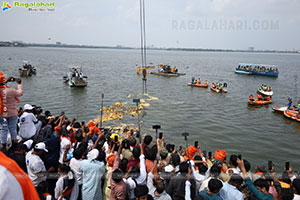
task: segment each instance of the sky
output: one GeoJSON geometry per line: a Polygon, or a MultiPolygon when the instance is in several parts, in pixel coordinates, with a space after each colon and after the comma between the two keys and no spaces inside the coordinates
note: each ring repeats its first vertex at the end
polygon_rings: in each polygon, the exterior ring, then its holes
{"type": "MultiPolygon", "coordinates": [[[[294,0],[177,0],[145,0],[146,10],[146,36],[147,46],[183,48],[209,48],[232,49],[247,49],[251,47],[263,50],[300,50],[300,0],[294,0]]],[[[76,0],[55,0],[55,11],[43,12],[30,11],[21,7],[14,7],[5,11],[0,10],[0,41],[10,41],[15,40],[34,43],[54,43],[58,41],[67,44],[97,45],[110,46],[121,45],[133,47],[140,46],[139,0],[90,0],[86,1],[76,0]]],[[[13,5],[13,0],[6,0],[8,4],[13,5]]],[[[33,0],[20,0],[20,2],[33,2],[33,0]]],[[[0,3],[2,8],[3,0],[0,3]]],[[[46,0],[44,2],[54,2],[46,0]]]]}

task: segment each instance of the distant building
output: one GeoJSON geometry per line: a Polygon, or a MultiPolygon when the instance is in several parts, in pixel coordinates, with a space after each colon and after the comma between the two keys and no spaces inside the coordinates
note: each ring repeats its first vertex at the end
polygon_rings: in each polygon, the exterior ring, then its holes
{"type": "Polygon", "coordinates": [[[56,42],[56,45],[61,45],[61,42],[56,42]]]}
{"type": "Polygon", "coordinates": [[[125,46],[121,45],[116,45],[116,48],[123,48],[125,46]]]}
{"type": "Polygon", "coordinates": [[[254,47],[250,47],[249,46],[248,51],[254,51],[254,47]]]}

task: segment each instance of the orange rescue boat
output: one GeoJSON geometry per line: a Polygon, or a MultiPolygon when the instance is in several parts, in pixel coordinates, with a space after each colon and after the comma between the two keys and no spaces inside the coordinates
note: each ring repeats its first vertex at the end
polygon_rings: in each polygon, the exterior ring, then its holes
{"type": "Polygon", "coordinates": [[[298,122],[300,122],[300,118],[296,117],[299,115],[297,113],[287,110],[285,112],[284,110],[284,114],[283,112],[284,116],[286,116],[288,118],[298,122]]]}
{"type": "Polygon", "coordinates": [[[218,93],[223,93],[221,92],[226,93],[227,93],[227,90],[223,88],[222,89],[222,90],[216,88],[214,84],[211,84],[211,85],[210,89],[215,92],[218,93]]]}
{"type": "Polygon", "coordinates": [[[196,83],[198,84],[194,84],[188,83],[188,86],[196,87],[200,87],[207,88],[208,86],[208,84],[207,83],[201,84],[196,83]]]}

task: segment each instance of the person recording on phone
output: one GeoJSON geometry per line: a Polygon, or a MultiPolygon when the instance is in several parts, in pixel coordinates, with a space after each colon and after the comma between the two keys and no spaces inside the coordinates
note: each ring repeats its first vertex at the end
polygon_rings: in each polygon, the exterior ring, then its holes
{"type": "Polygon", "coordinates": [[[19,97],[23,95],[23,91],[21,81],[21,79],[16,79],[10,76],[7,80],[5,76],[1,71],[0,74],[0,131],[1,137],[2,151],[6,152],[7,137],[8,131],[9,130],[13,144],[17,143],[16,137],[17,139],[17,130],[18,110],[16,105],[16,101],[20,102],[18,101],[20,100],[16,97],[19,97]],[[9,82],[13,82],[15,81],[15,79],[18,85],[18,89],[16,90],[6,85],[9,82]]]}

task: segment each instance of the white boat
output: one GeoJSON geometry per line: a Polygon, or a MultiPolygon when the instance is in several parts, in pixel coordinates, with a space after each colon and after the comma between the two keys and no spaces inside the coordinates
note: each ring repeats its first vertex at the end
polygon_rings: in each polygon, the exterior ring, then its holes
{"type": "Polygon", "coordinates": [[[297,115],[298,111],[297,109],[293,110],[294,109],[288,109],[288,106],[280,107],[281,106],[276,106],[272,108],[274,112],[281,113],[282,114],[286,111],[291,111],[289,112],[296,113],[297,115]]]}
{"type": "Polygon", "coordinates": [[[81,68],[79,67],[73,67],[69,69],[71,70],[70,71],[67,75],[62,78],[64,78],[64,82],[68,83],[70,87],[83,87],[87,86],[87,80],[86,82],[87,76],[84,76],[81,68]]]}
{"type": "Polygon", "coordinates": [[[272,96],[273,95],[273,91],[272,90],[270,91],[265,91],[261,89],[258,89],[257,92],[262,94],[266,96],[272,96]]]}
{"type": "Polygon", "coordinates": [[[23,63],[23,68],[19,68],[19,73],[21,77],[28,76],[36,75],[36,71],[35,67],[31,65],[28,61],[23,61],[24,65],[23,63]]]}

